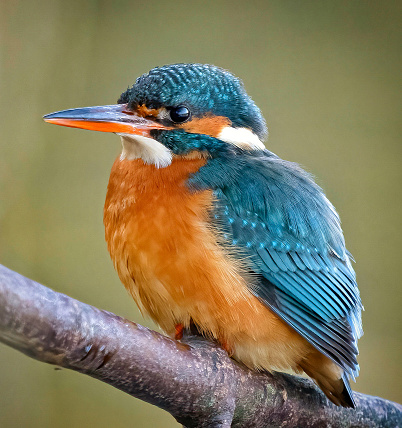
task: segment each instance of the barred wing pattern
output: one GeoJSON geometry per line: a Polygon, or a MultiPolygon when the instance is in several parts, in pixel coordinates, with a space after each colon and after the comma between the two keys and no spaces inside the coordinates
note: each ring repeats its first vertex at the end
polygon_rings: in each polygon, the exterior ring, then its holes
{"type": "MultiPolygon", "coordinates": [[[[239,256],[250,261],[250,268],[260,277],[257,286],[253,291],[261,300],[321,352],[331,359],[353,378],[357,377],[359,368],[356,358],[357,351],[357,339],[362,335],[361,318],[361,303],[354,272],[350,262],[350,255],[344,247],[343,236],[336,213],[319,188],[314,184],[314,189],[319,189],[323,204],[328,203],[328,208],[321,213],[313,209],[321,204],[311,204],[312,210],[304,209],[310,201],[306,200],[303,206],[293,206],[302,213],[304,223],[292,225],[292,219],[298,220],[297,215],[285,211],[292,209],[292,205],[275,203],[275,198],[287,188],[268,180],[263,181],[260,176],[253,186],[271,186],[266,198],[259,198],[260,203],[265,200],[272,203],[264,207],[259,206],[248,198],[242,205],[241,188],[235,196],[223,188],[215,190],[215,223],[222,232],[226,241],[239,256]],[[331,221],[339,228],[333,227],[330,234],[319,222],[331,221]],[[311,228],[310,233],[300,233],[297,228],[311,228]],[[320,218],[320,214],[327,215],[330,210],[333,219],[320,218]],[[334,240],[329,234],[335,235],[334,240]]],[[[257,195],[262,189],[257,188],[257,195]]]]}

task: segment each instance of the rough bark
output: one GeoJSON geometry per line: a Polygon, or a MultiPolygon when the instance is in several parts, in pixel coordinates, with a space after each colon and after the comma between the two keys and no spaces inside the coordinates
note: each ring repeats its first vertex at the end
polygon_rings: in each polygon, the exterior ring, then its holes
{"type": "Polygon", "coordinates": [[[179,422],[189,427],[398,427],[402,419],[402,407],[398,404],[379,398],[355,393],[356,410],[336,407],[330,403],[310,380],[279,373],[258,373],[251,371],[230,359],[225,351],[215,344],[196,336],[185,336],[182,342],[177,342],[144,327],[51,290],[0,265],[0,341],[40,361],[81,372],[107,383],[133,396],[153,404],[171,413],[179,422]]]}

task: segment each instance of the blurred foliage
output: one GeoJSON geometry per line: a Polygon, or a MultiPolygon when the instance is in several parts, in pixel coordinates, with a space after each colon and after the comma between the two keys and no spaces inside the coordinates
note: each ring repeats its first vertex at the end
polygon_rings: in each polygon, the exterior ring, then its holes
{"type": "MultiPolygon", "coordinates": [[[[42,114],[73,107],[115,103],[120,93],[140,75],[156,65],[178,62],[212,63],[227,68],[243,79],[248,91],[262,109],[270,127],[269,149],[283,157],[300,163],[313,173],[341,214],[348,247],[357,260],[356,269],[365,307],[364,319],[365,335],[360,343],[361,374],[355,387],[358,391],[401,401],[400,376],[400,287],[402,268],[400,249],[401,235],[401,165],[399,79],[400,67],[400,3],[391,1],[352,2],[348,1],[205,1],[201,2],[123,1],[36,1],[0,0],[0,263],[66,294],[147,325],[120,283],[109,259],[103,237],[102,210],[109,169],[119,150],[119,140],[114,136],[46,125],[41,119],[42,114]]],[[[0,346],[0,424],[3,428],[20,427],[173,427],[178,425],[169,415],[90,378],[36,362],[4,346],[0,346]]]]}

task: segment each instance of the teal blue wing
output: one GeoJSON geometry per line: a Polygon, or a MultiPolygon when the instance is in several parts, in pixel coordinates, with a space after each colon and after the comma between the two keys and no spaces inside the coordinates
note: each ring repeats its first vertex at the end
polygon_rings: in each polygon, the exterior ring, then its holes
{"type": "MultiPolygon", "coordinates": [[[[258,277],[258,282],[253,291],[262,301],[318,349],[345,370],[353,378],[358,375],[357,351],[357,339],[362,335],[361,320],[361,303],[354,272],[350,262],[350,255],[346,250],[337,214],[318,186],[302,170],[292,171],[291,176],[287,178],[288,168],[277,173],[269,163],[264,168],[248,170],[242,180],[231,186],[222,186],[214,191],[215,199],[214,222],[222,233],[228,246],[233,247],[232,252],[249,261],[250,268],[258,277]]],[[[283,168],[284,161],[280,160],[279,168],[283,168]]]]}
{"type": "Polygon", "coordinates": [[[347,255],[343,259],[330,251],[320,250],[316,247],[305,245],[290,235],[273,230],[256,213],[244,212],[240,217],[220,192],[216,192],[219,196],[215,214],[229,246],[239,249],[241,256],[249,259],[251,269],[260,276],[254,291],[260,299],[318,349],[354,377],[358,375],[357,354],[357,340],[361,333],[361,323],[360,318],[361,304],[354,273],[347,255]]]}

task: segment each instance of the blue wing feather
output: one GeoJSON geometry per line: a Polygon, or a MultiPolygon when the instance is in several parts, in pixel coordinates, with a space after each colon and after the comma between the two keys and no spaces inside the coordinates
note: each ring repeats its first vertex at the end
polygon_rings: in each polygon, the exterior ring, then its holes
{"type": "Polygon", "coordinates": [[[227,157],[223,160],[218,157],[210,160],[191,180],[190,184],[199,188],[205,187],[214,189],[216,226],[221,230],[229,245],[234,246],[240,257],[246,257],[252,270],[258,274],[260,279],[254,291],[258,297],[319,350],[330,358],[353,377],[358,375],[357,354],[357,340],[362,334],[360,313],[362,308],[355,277],[345,245],[339,219],[335,209],[309,175],[295,164],[283,160],[268,152],[248,152],[240,151],[231,159],[227,157]]]}

